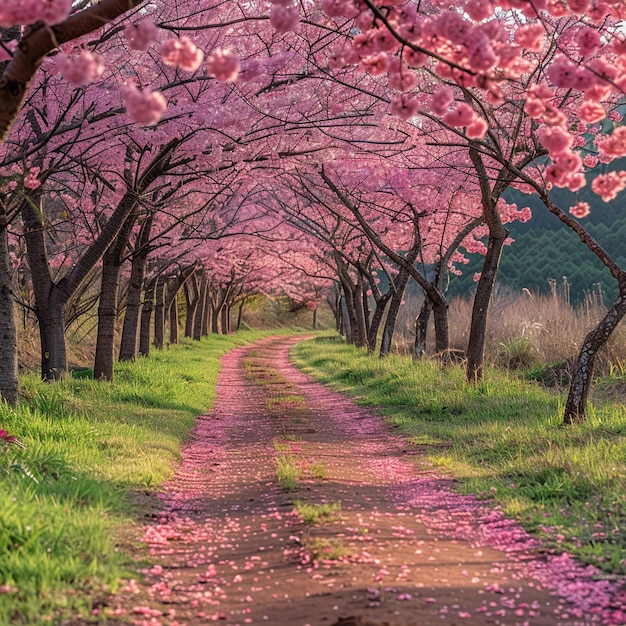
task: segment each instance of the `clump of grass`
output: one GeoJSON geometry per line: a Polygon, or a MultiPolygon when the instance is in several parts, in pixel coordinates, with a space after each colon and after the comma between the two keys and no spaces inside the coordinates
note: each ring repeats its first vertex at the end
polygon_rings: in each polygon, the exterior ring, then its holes
{"type": "Polygon", "coordinates": [[[320,561],[335,561],[345,559],[350,553],[348,547],[340,539],[330,538],[315,538],[305,542],[305,549],[310,554],[311,558],[320,561]]]}
{"type": "Polygon", "coordinates": [[[267,410],[271,412],[278,409],[283,410],[295,410],[304,408],[306,405],[306,401],[304,397],[295,393],[293,394],[279,393],[277,394],[273,394],[265,399],[265,405],[267,410]]]}
{"type": "Polygon", "coordinates": [[[276,473],[279,484],[283,490],[288,491],[296,489],[298,481],[301,477],[301,470],[295,458],[289,455],[282,455],[277,457],[276,462],[276,473]]]}
{"type": "Polygon", "coordinates": [[[341,503],[339,502],[316,504],[305,503],[297,499],[294,503],[295,509],[302,519],[305,524],[319,524],[330,520],[334,518],[341,508],[341,503]]]}
{"type": "Polygon", "coordinates": [[[129,559],[116,549],[115,535],[132,520],[132,509],[128,495],[135,490],[157,488],[172,472],[195,416],[202,414],[213,404],[220,357],[231,348],[254,341],[261,333],[244,333],[228,336],[213,336],[200,342],[184,341],[177,347],[131,363],[118,364],[112,383],[102,383],[86,377],[65,379],[51,384],[42,383],[34,374],[20,378],[21,401],[15,409],[0,403],[0,427],[19,438],[25,447],[0,447],[0,582],[9,592],[0,594],[0,624],[30,625],[65,622],[70,613],[90,613],[92,596],[100,594],[104,585],[114,588],[121,576],[128,574],[129,559]]]}
{"type": "Polygon", "coordinates": [[[324,480],[327,478],[327,472],[326,468],[322,462],[318,461],[310,462],[308,468],[312,476],[317,479],[324,480]]]}
{"type": "Polygon", "coordinates": [[[292,353],[300,366],[319,380],[354,397],[359,404],[378,407],[417,444],[423,447],[427,462],[455,475],[462,491],[475,493],[484,498],[492,498],[523,523],[527,529],[542,536],[549,546],[569,551],[609,572],[626,574],[626,415],[620,400],[591,404],[587,421],[563,428],[561,414],[564,397],[510,373],[487,369],[485,381],[468,387],[462,368],[454,366],[444,370],[429,360],[414,365],[409,358],[396,356],[381,360],[340,342],[319,339],[299,344],[292,353]]]}

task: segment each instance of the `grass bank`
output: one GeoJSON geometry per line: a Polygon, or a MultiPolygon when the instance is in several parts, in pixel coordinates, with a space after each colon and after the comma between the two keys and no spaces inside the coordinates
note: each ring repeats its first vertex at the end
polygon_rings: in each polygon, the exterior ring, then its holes
{"type": "Polygon", "coordinates": [[[132,518],[132,508],[128,496],[131,491],[154,490],[170,477],[195,416],[202,414],[213,404],[220,357],[228,350],[261,337],[263,333],[245,332],[230,336],[212,336],[199,342],[186,341],[172,349],[154,353],[150,358],[117,365],[113,383],[100,383],[87,378],[71,378],[47,385],[31,375],[20,380],[21,401],[15,409],[0,404],[0,428],[19,438],[25,448],[0,440],[0,624],[59,624],[70,612],[90,615],[92,598],[117,585],[128,564],[128,556],[116,547],[114,538],[132,518]]]}
{"type": "Polygon", "coordinates": [[[428,463],[459,480],[458,488],[501,504],[506,512],[520,520],[528,530],[542,537],[551,549],[569,551],[609,573],[626,574],[626,412],[621,402],[591,406],[586,423],[565,427],[561,423],[561,412],[564,399],[512,374],[488,370],[485,381],[475,386],[467,386],[462,368],[455,367],[442,371],[436,362],[427,361],[414,365],[409,358],[394,356],[383,360],[347,345],[336,338],[320,338],[296,345],[293,355],[297,364],[317,379],[351,396],[362,406],[376,407],[425,451],[428,463]]]}

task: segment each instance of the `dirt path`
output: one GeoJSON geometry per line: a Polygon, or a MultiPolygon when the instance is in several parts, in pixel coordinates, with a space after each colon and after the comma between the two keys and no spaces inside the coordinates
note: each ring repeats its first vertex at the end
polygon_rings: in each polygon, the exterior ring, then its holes
{"type": "Polygon", "coordinates": [[[146,527],[144,537],[154,564],[141,583],[129,582],[123,594],[97,609],[110,624],[131,623],[141,626],[199,625],[208,623],[289,625],[376,624],[428,626],[436,624],[564,625],[579,626],[594,623],[626,624],[626,608],[609,582],[593,580],[594,570],[577,565],[570,557],[541,557],[540,546],[513,522],[473,498],[452,493],[449,481],[429,471],[417,449],[388,430],[380,418],[370,415],[341,396],[311,381],[289,364],[288,349],[301,338],[270,338],[230,353],[224,358],[215,409],[210,415],[200,418],[179,470],[162,495],[162,509],[154,523],[146,527]],[[289,491],[280,486],[277,476],[294,483],[289,491]],[[319,518],[307,521],[295,510],[296,502],[301,514],[319,518]]]}

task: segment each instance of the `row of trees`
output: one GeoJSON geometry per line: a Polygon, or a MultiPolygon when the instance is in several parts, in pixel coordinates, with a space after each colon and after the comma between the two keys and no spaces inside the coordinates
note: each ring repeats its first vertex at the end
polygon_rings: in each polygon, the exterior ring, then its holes
{"type": "Polygon", "coordinates": [[[529,219],[530,210],[507,204],[502,196],[510,187],[535,195],[608,269],[619,291],[602,322],[584,340],[565,410],[566,423],[583,418],[597,353],[626,312],[626,273],[582,226],[589,205],[558,206],[549,192],[554,185],[576,192],[587,185],[606,202],[626,188],[626,172],[604,170],[610,162],[626,155],[626,131],[620,113],[626,82],[625,10],[622,1],[506,0],[497,3],[462,0],[443,10],[438,2],[324,0],[318,5],[274,4],[268,16],[263,5],[180,1],[145,3],[135,0],[71,3],[54,0],[21,11],[1,9],[4,58],[0,88],[3,176],[0,233],[0,326],[9,347],[0,370],[0,392],[9,402],[17,399],[11,251],[24,248],[40,332],[43,378],[54,379],[66,370],[64,335],[68,307],[96,269],[101,272],[96,376],[112,377],[114,324],[119,312],[120,280],[126,270],[129,284],[122,345],[125,359],[134,355],[142,293],[168,307],[160,292],[170,280],[169,296],[185,285],[203,303],[208,292],[218,312],[235,292],[282,291],[304,302],[326,294],[353,342],[374,349],[383,321],[381,355],[389,353],[394,321],[409,279],[418,282],[426,298],[417,318],[415,353],[423,355],[428,318],[434,317],[436,352],[449,360],[445,274],[466,262],[463,251],[486,255],[477,283],[467,356],[467,379],[475,382],[483,376],[483,349],[489,303],[510,221],[529,219]]]}

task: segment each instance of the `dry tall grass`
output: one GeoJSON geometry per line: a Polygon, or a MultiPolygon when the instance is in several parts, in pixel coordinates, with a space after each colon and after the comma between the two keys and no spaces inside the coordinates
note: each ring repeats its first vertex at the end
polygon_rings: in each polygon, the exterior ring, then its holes
{"type": "MultiPolygon", "coordinates": [[[[586,334],[597,324],[606,311],[599,291],[589,292],[582,305],[574,306],[569,303],[566,293],[539,294],[524,290],[520,293],[501,288],[496,293],[491,304],[485,350],[486,361],[491,364],[507,368],[529,368],[537,365],[570,364],[576,357],[586,334]]],[[[458,298],[450,301],[450,348],[461,351],[465,350],[468,341],[472,307],[472,300],[468,298],[458,298]]],[[[626,324],[621,324],[601,355],[598,363],[599,373],[617,369],[621,372],[626,366],[626,324]]],[[[396,338],[398,352],[405,353],[409,352],[414,336],[413,323],[422,301],[416,297],[408,297],[406,302],[396,338]]],[[[428,328],[430,353],[434,350],[432,328],[428,328]]]]}

